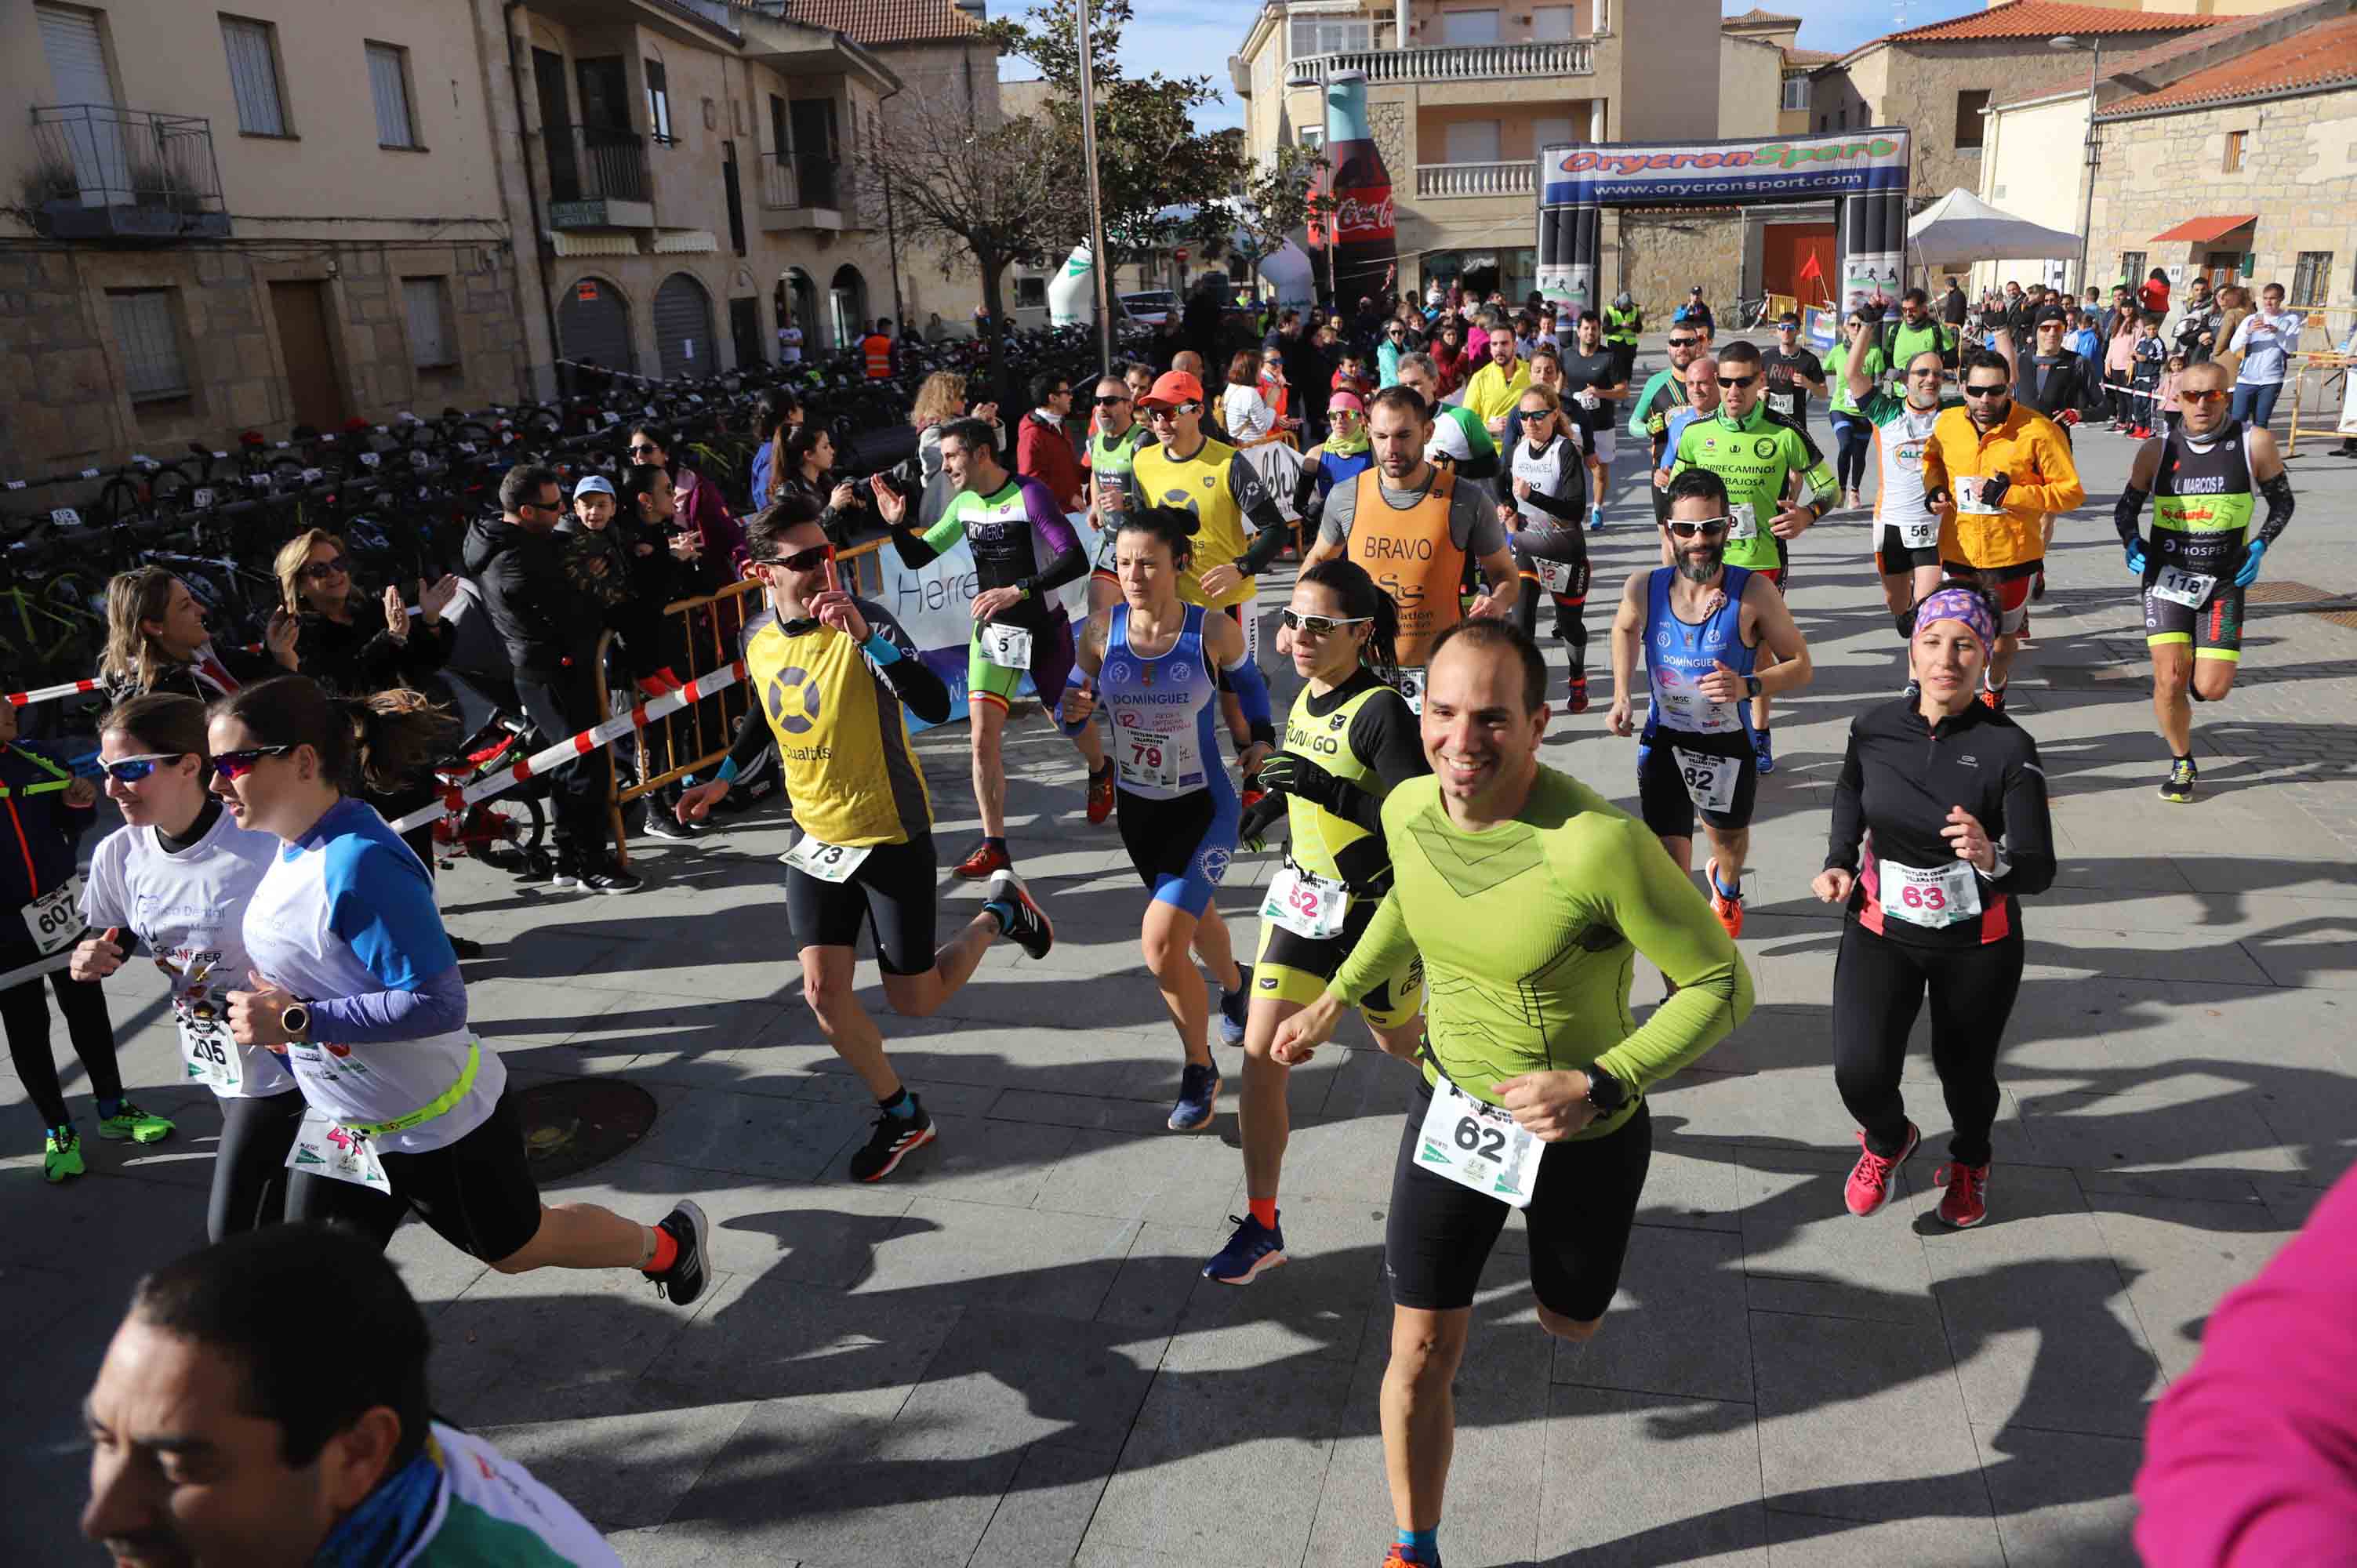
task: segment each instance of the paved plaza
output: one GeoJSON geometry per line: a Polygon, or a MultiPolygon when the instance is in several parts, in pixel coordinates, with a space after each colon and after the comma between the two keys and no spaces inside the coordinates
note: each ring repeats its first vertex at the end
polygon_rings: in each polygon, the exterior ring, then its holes
{"type": "MultiPolygon", "coordinates": [[[[1655,1156],[1620,1295],[1597,1340],[1576,1349],[1536,1326],[1517,1220],[1491,1263],[1458,1393],[1459,1434],[1442,1543],[1450,1564],[2093,1564],[2130,1562],[2131,1487],[2149,1405],[2194,1359],[2205,1314],[2282,1244],[2357,1144],[2357,617],[2351,548],[2357,468],[2305,442],[2290,467],[2301,504],[2251,607],[2242,683],[2225,706],[2196,709],[2201,799],[2164,805],[2136,597],[2108,519],[2132,446],[2091,429],[2077,440],[2091,501],[2063,524],[2010,709],[2043,748],[2062,865],[2055,887],[2027,904],[2029,964],[2008,1037],[1987,1225],[1954,1234],[1932,1220],[1947,1122],[1920,1032],[1907,1090],[1926,1139],[1886,1210],[1850,1219],[1840,1188],[1857,1145],[1832,1079],[1828,1004],[1838,917],[1811,897],[1848,718],[1903,679],[1858,519],[1835,519],[1801,542],[1792,604],[1818,660],[1814,687],[1779,708],[1776,773],[1761,781],[1745,938],[1760,1003],[1744,1028],[1652,1096],[1655,1156]]],[[[413,1223],[392,1250],[433,1318],[438,1409],[533,1467],[640,1565],[1373,1565],[1391,1538],[1375,1406],[1390,1319],[1379,1263],[1393,1155],[1414,1073],[1374,1050],[1357,1023],[1295,1078],[1282,1213],[1293,1262],[1240,1290],[1198,1277],[1244,1203],[1234,1112],[1241,1053],[1216,1047],[1228,1082],[1210,1133],[1164,1132],[1180,1056],[1135,942],[1143,894],[1111,827],[1088,827],[1071,747],[1035,717],[1010,732],[1012,845],[1060,930],[1044,964],[1002,945],[941,1016],[884,1022],[896,1063],[941,1122],[941,1140],[877,1187],[844,1176],[874,1112],[801,1004],[775,858],[791,841],[773,803],[700,843],[644,847],[645,892],[623,900],[522,889],[470,863],[445,874],[451,928],[490,945],[468,968],[474,1024],[522,1086],[594,1074],[642,1085],[660,1113],[635,1148],[550,1190],[652,1219],[688,1193],[713,1217],[716,1279],[692,1311],[669,1308],[637,1275],[493,1274],[413,1223]]],[[[135,962],[110,986],[127,1083],[181,1135],[150,1150],[90,1141],[87,1178],[46,1187],[30,1110],[1,1081],[0,1220],[9,1563],[96,1562],[73,1531],[85,1488],[80,1404],[135,1276],[200,1241],[218,1116],[180,1078],[159,975],[135,962]]],[[[1609,607],[1656,542],[1626,451],[1589,611],[1595,707],[1553,723],[1546,757],[1634,810],[1633,743],[1608,736],[1609,607]]],[[[974,822],[962,725],[923,740],[944,863],[965,849],[974,822]]],[[[1239,855],[1221,900],[1245,957],[1273,855],[1239,855]]],[[[977,890],[946,886],[943,928],[974,911],[977,890]]],[[[76,1114],[91,1107],[58,1029],[76,1114]]],[[[1639,1007],[1662,993],[1641,963],[1639,1007]]]]}

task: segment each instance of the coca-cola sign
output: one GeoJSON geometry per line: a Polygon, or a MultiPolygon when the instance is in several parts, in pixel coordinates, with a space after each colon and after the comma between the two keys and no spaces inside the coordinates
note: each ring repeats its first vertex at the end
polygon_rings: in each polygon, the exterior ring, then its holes
{"type": "Polygon", "coordinates": [[[1394,202],[1391,188],[1387,186],[1343,193],[1335,203],[1334,224],[1340,242],[1346,243],[1361,240],[1387,240],[1395,236],[1394,202]]]}

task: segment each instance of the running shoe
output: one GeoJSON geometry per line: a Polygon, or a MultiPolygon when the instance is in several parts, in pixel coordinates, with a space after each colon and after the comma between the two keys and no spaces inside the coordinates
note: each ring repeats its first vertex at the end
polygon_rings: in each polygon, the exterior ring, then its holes
{"type": "Polygon", "coordinates": [[[2176,758],[2159,789],[2160,799],[2174,803],[2189,803],[2193,800],[2198,780],[2198,770],[2192,757],[2187,757],[2176,758]]]}
{"type": "Polygon", "coordinates": [[[647,803],[643,814],[644,832],[652,837],[681,842],[693,841],[702,836],[702,830],[679,822],[669,810],[651,799],[647,803]]]}
{"type": "Polygon", "coordinates": [[[1920,1141],[1920,1130],[1910,1122],[1908,1125],[1905,1145],[1896,1156],[1887,1159],[1875,1154],[1867,1144],[1863,1129],[1857,1133],[1862,1153],[1845,1183],[1845,1201],[1850,1214],[1865,1218],[1880,1208],[1889,1198],[1890,1182],[1895,1170],[1913,1153],[1920,1141]]]}
{"type": "Polygon", "coordinates": [[[1855,511],[1861,509],[1862,503],[1860,493],[1855,487],[1845,491],[1845,510],[1855,511]]]}
{"type": "Polygon", "coordinates": [[[1600,505],[1592,505],[1588,510],[1587,526],[1588,532],[1602,532],[1605,527],[1600,505]]]}
{"type": "Polygon", "coordinates": [[[1583,676],[1573,676],[1569,682],[1568,712],[1575,715],[1583,714],[1588,709],[1589,702],[1587,679],[1583,676]]]}
{"type": "Polygon", "coordinates": [[[1964,1229],[1975,1226],[1986,1219],[1986,1189],[1991,1168],[1988,1164],[1972,1165],[1951,1160],[1939,1166],[1934,1175],[1934,1183],[1946,1188],[1937,1211],[1940,1220],[1953,1228],[1964,1229]]]}
{"type": "Polygon", "coordinates": [[[1979,694],[1979,701],[1993,712],[2003,713],[2005,708],[2007,688],[2003,686],[1992,688],[1985,687],[1979,694]]]}
{"type": "Polygon", "coordinates": [[[1731,939],[1739,938],[1744,923],[1744,908],[1739,886],[1731,892],[1724,888],[1717,876],[1715,859],[1706,861],[1706,873],[1709,886],[1711,909],[1731,939]]]}
{"type": "Polygon", "coordinates": [[[954,875],[963,879],[979,880],[1011,867],[1011,859],[1004,848],[996,846],[985,841],[979,843],[954,869],[954,875]]]}
{"type": "Polygon", "coordinates": [[[609,860],[584,869],[577,875],[577,886],[588,891],[605,895],[625,895],[638,891],[643,885],[642,879],[630,872],[618,863],[609,860]]]}
{"type": "Polygon", "coordinates": [[[995,873],[987,885],[985,909],[997,917],[1003,934],[1017,941],[1032,960],[1044,959],[1051,949],[1055,939],[1052,922],[1032,897],[1021,878],[1009,869],[995,873]]]}
{"type": "Polygon", "coordinates": [[[1239,988],[1233,993],[1220,993],[1216,1007],[1222,1043],[1231,1047],[1240,1047],[1244,1039],[1251,986],[1251,967],[1239,965],[1242,979],[1239,988]]]}
{"type": "Polygon", "coordinates": [[[866,1183],[876,1182],[891,1174],[908,1155],[937,1140],[937,1129],[913,1090],[909,1097],[916,1114],[904,1118],[887,1112],[880,1112],[868,1141],[849,1159],[848,1173],[854,1179],[866,1183]]]}
{"type": "Polygon", "coordinates": [[[1428,1562],[1408,1557],[1404,1547],[1395,1544],[1391,1547],[1382,1568],[1442,1568],[1441,1560],[1437,1554],[1428,1562]]]}
{"type": "Polygon", "coordinates": [[[1752,741],[1758,773],[1764,776],[1773,772],[1775,766],[1770,732],[1766,727],[1753,730],[1752,741]]]}
{"type": "Polygon", "coordinates": [[[48,1183],[57,1184],[84,1174],[85,1168],[78,1136],[70,1126],[49,1129],[47,1136],[44,1158],[44,1176],[48,1183]]]}
{"type": "Polygon", "coordinates": [[[1187,1132],[1197,1131],[1210,1125],[1222,1080],[1214,1066],[1190,1064],[1184,1068],[1179,1095],[1166,1123],[1170,1130],[1187,1132]]]}
{"type": "Polygon", "coordinates": [[[677,1252],[671,1266],[660,1274],[649,1274],[660,1294],[674,1305],[689,1305],[700,1296],[707,1284],[706,1240],[710,1225],[699,1205],[691,1199],[681,1199],[658,1226],[677,1243],[677,1252]]]}
{"type": "Polygon", "coordinates": [[[128,1141],[143,1145],[159,1142],[170,1136],[176,1128],[174,1122],[167,1118],[145,1112],[126,1099],[120,1101],[116,1114],[97,1122],[96,1131],[101,1137],[112,1141],[128,1141]]]}
{"type": "Polygon", "coordinates": [[[1102,824],[1111,816],[1115,805],[1114,769],[1110,761],[1103,770],[1090,775],[1087,784],[1086,805],[1087,821],[1092,824],[1102,824]]]}
{"type": "Polygon", "coordinates": [[[1229,1217],[1235,1229],[1226,1246],[1201,1269],[1202,1275],[1216,1282],[1234,1285],[1249,1284],[1259,1273],[1287,1262],[1280,1226],[1275,1230],[1264,1226],[1253,1216],[1229,1217]]]}

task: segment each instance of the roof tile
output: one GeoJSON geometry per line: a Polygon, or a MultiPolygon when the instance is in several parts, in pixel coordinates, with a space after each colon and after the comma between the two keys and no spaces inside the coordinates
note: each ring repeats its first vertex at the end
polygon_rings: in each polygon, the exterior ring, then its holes
{"type": "Polygon", "coordinates": [[[1776,13],[1757,6],[1740,15],[1723,17],[1722,26],[1752,26],[1790,23],[1796,27],[1802,24],[1803,17],[1776,13]]]}
{"type": "Polygon", "coordinates": [[[971,15],[956,8],[949,0],[789,0],[787,14],[791,20],[839,32],[865,46],[952,40],[972,38],[979,32],[979,26],[971,15]]]}
{"type": "Polygon", "coordinates": [[[2097,113],[2100,120],[2167,109],[2229,102],[2245,97],[2341,83],[2357,84],[2357,16],[2345,16],[2312,27],[2244,56],[2190,73],[2157,91],[2113,102],[2097,113]]]}
{"type": "Polygon", "coordinates": [[[2126,10],[2097,5],[2072,4],[2058,0],[2008,0],[1967,15],[1887,35],[1875,42],[1929,42],[2050,37],[2065,34],[2104,36],[2181,30],[2214,26],[2218,18],[2170,13],[2126,10]]]}
{"type": "MultiPolygon", "coordinates": [[[[2226,19],[2214,27],[2197,29],[2156,45],[2115,56],[2104,72],[2105,79],[2128,76],[2149,80],[2182,56],[2231,42],[2233,38],[2283,20],[2281,9],[2226,19]]],[[[2007,91],[1996,102],[1999,107],[2045,97],[2086,83],[2086,71],[2070,65],[2054,75],[2035,79],[2007,91]]]]}

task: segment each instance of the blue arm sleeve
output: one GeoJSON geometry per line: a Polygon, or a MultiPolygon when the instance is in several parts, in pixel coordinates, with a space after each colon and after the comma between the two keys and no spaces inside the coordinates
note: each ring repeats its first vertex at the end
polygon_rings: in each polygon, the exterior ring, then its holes
{"type": "Polygon", "coordinates": [[[389,990],[350,998],[326,999],[312,1004],[313,1036],[343,1044],[374,1044],[422,1038],[464,1027],[468,1014],[463,975],[455,962],[448,970],[425,979],[414,990],[389,990]]]}
{"type": "Polygon", "coordinates": [[[318,1036],[356,1044],[422,1037],[463,1026],[467,1016],[465,990],[453,950],[442,925],[427,874],[403,844],[350,832],[328,845],[325,867],[329,927],[382,987],[377,992],[313,1002],[318,1036]]]}
{"type": "Polygon", "coordinates": [[[1238,698],[1244,716],[1257,740],[1273,735],[1273,717],[1270,693],[1262,671],[1247,653],[1233,663],[1222,667],[1238,698]]]}

